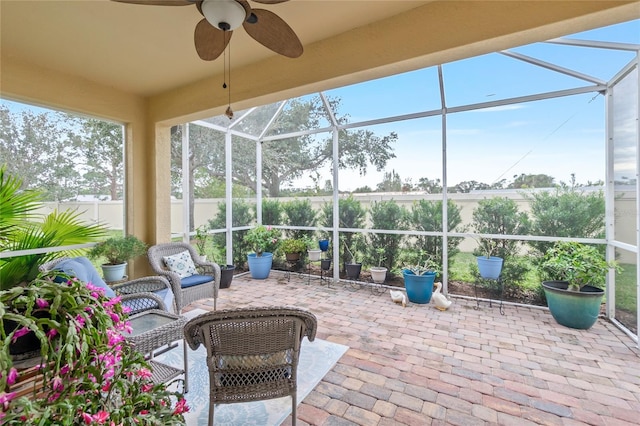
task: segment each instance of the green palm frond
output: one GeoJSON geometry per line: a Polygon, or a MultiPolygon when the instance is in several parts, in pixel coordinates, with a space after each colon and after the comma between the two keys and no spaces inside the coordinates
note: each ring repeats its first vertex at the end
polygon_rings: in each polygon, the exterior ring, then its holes
{"type": "MultiPolygon", "coordinates": [[[[61,212],[56,211],[44,216],[35,213],[43,205],[40,196],[36,191],[20,191],[22,182],[7,174],[4,167],[0,167],[0,251],[16,251],[84,244],[98,241],[106,235],[106,227],[101,224],[86,224],[82,219],[80,212],[69,210],[61,212]]],[[[0,289],[4,290],[35,278],[40,265],[57,257],[83,255],[86,249],[26,255],[0,259],[0,289]]]]}
{"type": "Polygon", "coordinates": [[[0,248],[2,248],[5,242],[10,238],[10,234],[24,225],[25,221],[33,220],[37,215],[35,211],[41,204],[41,195],[39,192],[30,190],[21,190],[22,181],[6,173],[6,165],[0,168],[0,248]]]}

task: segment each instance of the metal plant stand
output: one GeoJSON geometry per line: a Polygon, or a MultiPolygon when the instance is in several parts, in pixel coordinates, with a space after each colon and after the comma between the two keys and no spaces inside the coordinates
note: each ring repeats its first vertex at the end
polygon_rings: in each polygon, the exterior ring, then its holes
{"type": "MultiPolygon", "coordinates": [[[[500,292],[499,309],[501,315],[505,315],[503,302],[504,294],[504,284],[500,275],[497,279],[483,279],[483,281],[491,282],[495,282],[498,287],[500,292]]],[[[478,285],[477,279],[474,283],[474,289],[476,301],[476,305],[473,309],[478,310],[479,308],[478,285]]],[[[493,299],[489,296],[489,307],[492,307],[492,303],[493,299]]]]}

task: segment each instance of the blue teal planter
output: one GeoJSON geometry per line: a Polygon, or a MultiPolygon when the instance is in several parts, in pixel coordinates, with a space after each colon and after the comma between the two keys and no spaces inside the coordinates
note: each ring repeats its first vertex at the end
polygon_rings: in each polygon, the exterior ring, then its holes
{"type": "Polygon", "coordinates": [[[320,250],[324,252],[328,250],[329,244],[329,240],[327,239],[322,239],[324,240],[319,240],[319,246],[320,250]]]}
{"type": "Polygon", "coordinates": [[[598,288],[591,286],[584,286],[580,292],[571,291],[567,290],[567,283],[563,281],[546,281],[542,283],[550,312],[555,320],[560,324],[567,327],[577,329],[588,329],[594,325],[600,313],[600,308],[604,291],[598,288]]]}
{"type": "Polygon", "coordinates": [[[255,253],[248,254],[247,257],[251,276],[255,279],[266,279],[269,275],[271,269],[273,257],[272,253],[267,252],[263,252],[261,256],[257,257],[255,253]]]}
{"type": "Polygon", "coordinates": [[[499,257],[492,256],[488,258],[485,256],[478,256],[477,261],[479,272],[481,277],[485,279],[492,279],[497,280],[500,275],[503,263],[503,259],[499,257]]]}
{"type": "Polygon", "coordinates": [[[416,275],[411,271],[404,268],[403,273],[404,283],[408,298],[410,302],[418,304],[428,304],[431,299],[433,291],[433,285],[436,277],[436,273],[428,273],[421,275],[416,275]]]}

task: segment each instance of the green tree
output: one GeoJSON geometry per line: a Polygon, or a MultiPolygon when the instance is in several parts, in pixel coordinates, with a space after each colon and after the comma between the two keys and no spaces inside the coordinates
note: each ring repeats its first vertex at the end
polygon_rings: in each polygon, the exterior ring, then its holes
{"type": "Polygon", "coordinates": [[[94,195],[108,194],[111,200],[118,200],[123,198],[124,167],[124,150],[123,129],[121,125],[95,119],[87,119],[82,121],[82,125],[84,133],[77,144],[86,159],[88,170],[83,176],[85,183],[85,191],[94,195]]]}
{"type": "MultiPolygon", "coordinates": [[[[270,196],[274,197],[279,196],[282,185],[301,177],[304,173],[311,172],[331,163],[333,140],[331,136],[316,135],[298,136],[281,140],[264,142],[263,147],[263,184],[270,196]]],[[[365,175],[370,164],[378,170],[382,170],[390,159],[395,157],[392,146],[397,140],[397,134],[391,133],[385,136],[379,136],[368,130],[341,129],[339,133],[339,169],[357,169],[361,175],[365,175]]],[[[329,117],[320,96],[314,96],[306,100],[298,99],[290,100],[273,125],[271,135],[281,135],[319,128],[329,117]]],[[[340,98],[328,98],[329,107],[340,126],[348,123],[348,116],[340,113],[340,98]]],[[[248,180],[247,184],[253,183],[248,180]]]]}
{"type": "Polygon", "coordinates": [[[281,202],[277,199],[273,199],[263,198],[262,203],[262,223],[266,225],[280,225],[282,221],[283,211],[283,206],[281,202]]]}
{"type": "MultiPolygon", "coordinates": [[[[339,199],[339,228],[363,228],[365,223],[366,215],[366,211],[362,206],[360,202],[350,195],[348,197],[339,199]]],[[[345,260],[350,258],[347,252],[347,246],[350,250],[358,252],[363,250],[363,243],[361,239],[361,234],[349,232],[342,232],[339,234],[340,242],[340,259],[345,260]]],[[[323,205],[321,213],[321,225],[325,227],[333,227],[333,203],[330,202],[323,205]]]]}
{"type": "MultiPolygon", "coordinates": [[[[605,234],[605,204],[604,193],[600,191],[587,192],[568,187],[564,187],[548,191],[537,192],[525,195],[530,202],[532,220],[531,231],[532,235],[583,238],[603,238],[605,234]]],[[[541,256],[555,243],[540,241],[531,241],[527,243],[541,256]]]]}
{"type": "Polygon", "coordinates": [[[28,109],[18,113],[12,113],[6,105],[0,103],[0,164],[6,164],[6,172],[17,178],[22,184],[22,189],[38,189],[41,193],[42,201],[59,201],[75,198],[80,191],[81,179],[78,167],[84,160],[78,151],[77,141],[78,121],[66,113],[53,112],[36,113],[28,109]]]}
{"type": "MultiPolygon", "coordinates": [[[[404,235],[377,233],[368,234],[367,259],[368,263],[377,266],[382,266],[387,268],[389,272],[395,269],[397,265],[402,243],[404,239],[404,235]],[[378,265],[378,259],[380,256],[378,249],[383,250],[383,261],[381,265],[378,265]]],[[[407,212],[405,208],[400,206],[393,200],[374,202],[371,206],[369,212],[373,229],[390,230],[400,230],[407,229],[406,222],[407,216],[407,212]]]]}
{"type": "MultiPolygon", "coordinates": [[[[418,231],[435,231],[439,232],[443,230],[442,200],[420,200],[414,202],[409,212],[408,220],[409,228],[418,231]]],[[[419,235],[414,237],[415,239],[411,246],[417,248],[410,253],[406,260],[410,264],[418,264],[423,251],[441,268],[443,264],[443,237],[439,236],[423,236],[419,235]]],[[[447,226],[449,231],[463,232],[461,225],[462,221],[460,213],[460,207],[451,200],[447,200],[447,207],[448,211],[447,220],[447,226]]],[[[449,267],[454,257],[459,251],[458,247],[462,240],[456,237],[448,237],[447,241],[448,263],[447,267],[449,267]]]]}
{"type": "MultiPolygon", "coordinates": [[[[473,219],[473,228],[475,233],[486,234],[522,235],[527,233],[530,227],[529,216],[524,212],[519,212],[517,203],[513,200],[505,197],[492,197],[494,198],[480,200],[472,215],[473,219]]],[[[514,283],[521,282],[528,270],[527,264],[518,260],[521,242],[517,240],[505,239],[494,239],[495,247],[492,255],[503,258],[503,264],[502,277],[505,282],[514,283]]],[[[487,254],[479,247],[474,250],[474,255],[479,256],[487,254]]]]}
{"type": "Polygon", "coordinates": [[[441,180],[438,178],[432,180],[425,177],[421,177],[418,181],[417,188],[423,191],[428,194],[442,193],[442,187],[441,180]]]}
{"type": "MultiPolygon", "coordinates": [[[[252,210],[251,206],[246,201],[239,199],[234,199],[232,203],[232,209],[233,213],[232,222],[232,227],[239,227],[255,221],[255,214],[252,210]]],[[[233,247],[233,264],[240,268],[246,263],[246,256],[251,250],[250,246],[244,242],[244,237],[248,230],[241,231],[233,231],[232,241],[233,247]]],[[[226,203],[223,202],[218,205],[218,211],[214,218],[208,221],[209,228],[214,230],[219,229],[224,229],[226,225],[226,203]]],[[[214,233],[212,237],[215,252],[226,254],[226,237],[225,233],[214,233]]]]}
{"type": "Polygon", "coordinates": [[[394,170],[390,172],[385,172],[383,178],[382,182],[378,183],[376,191],[379,192],[400,192],[402,189],[402,182],[400,177],[398,173],[394,170]]]}
{"type": "MultiPolygon", "coordinates": [[[[317,220],[317,213],[313,208],[310,199],[294,199],[283,204],[284,216],[284,224],[291,226],[307,226],[311,227],[316,226],[317,220]]],[[[299,239],[304,238],[312,238],[314,231],[306,230],[288,230],[287,235],[291,238],[299,239]]]]}
{"type": "Polygon", "coordinates": [[[544,174],[523,174],[518,175],[514,176],[514,181],[508,185],[508,188],[549,188],[554,186],[554,181],[555,179],[551,176],[544,174]]]}

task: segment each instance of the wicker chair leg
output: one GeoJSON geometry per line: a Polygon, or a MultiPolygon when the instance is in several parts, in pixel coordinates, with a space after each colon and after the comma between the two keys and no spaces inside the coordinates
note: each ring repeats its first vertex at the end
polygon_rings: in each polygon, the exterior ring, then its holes
{"type": "Polygon", "coordinates": [[[291,395],[292,403],[292,415],[291,413],[292,419],[292,426],[296,426],[297,414],[296,394],[294,393],[295,394],[291,395]]]}
{"type": "Polygon", "coordinates": [[[209,408],[209,415],[208,426],[213,426],[214,424],[214,411],[215,403],[214,405],[213,401],[210,401],[209,408]]]}

